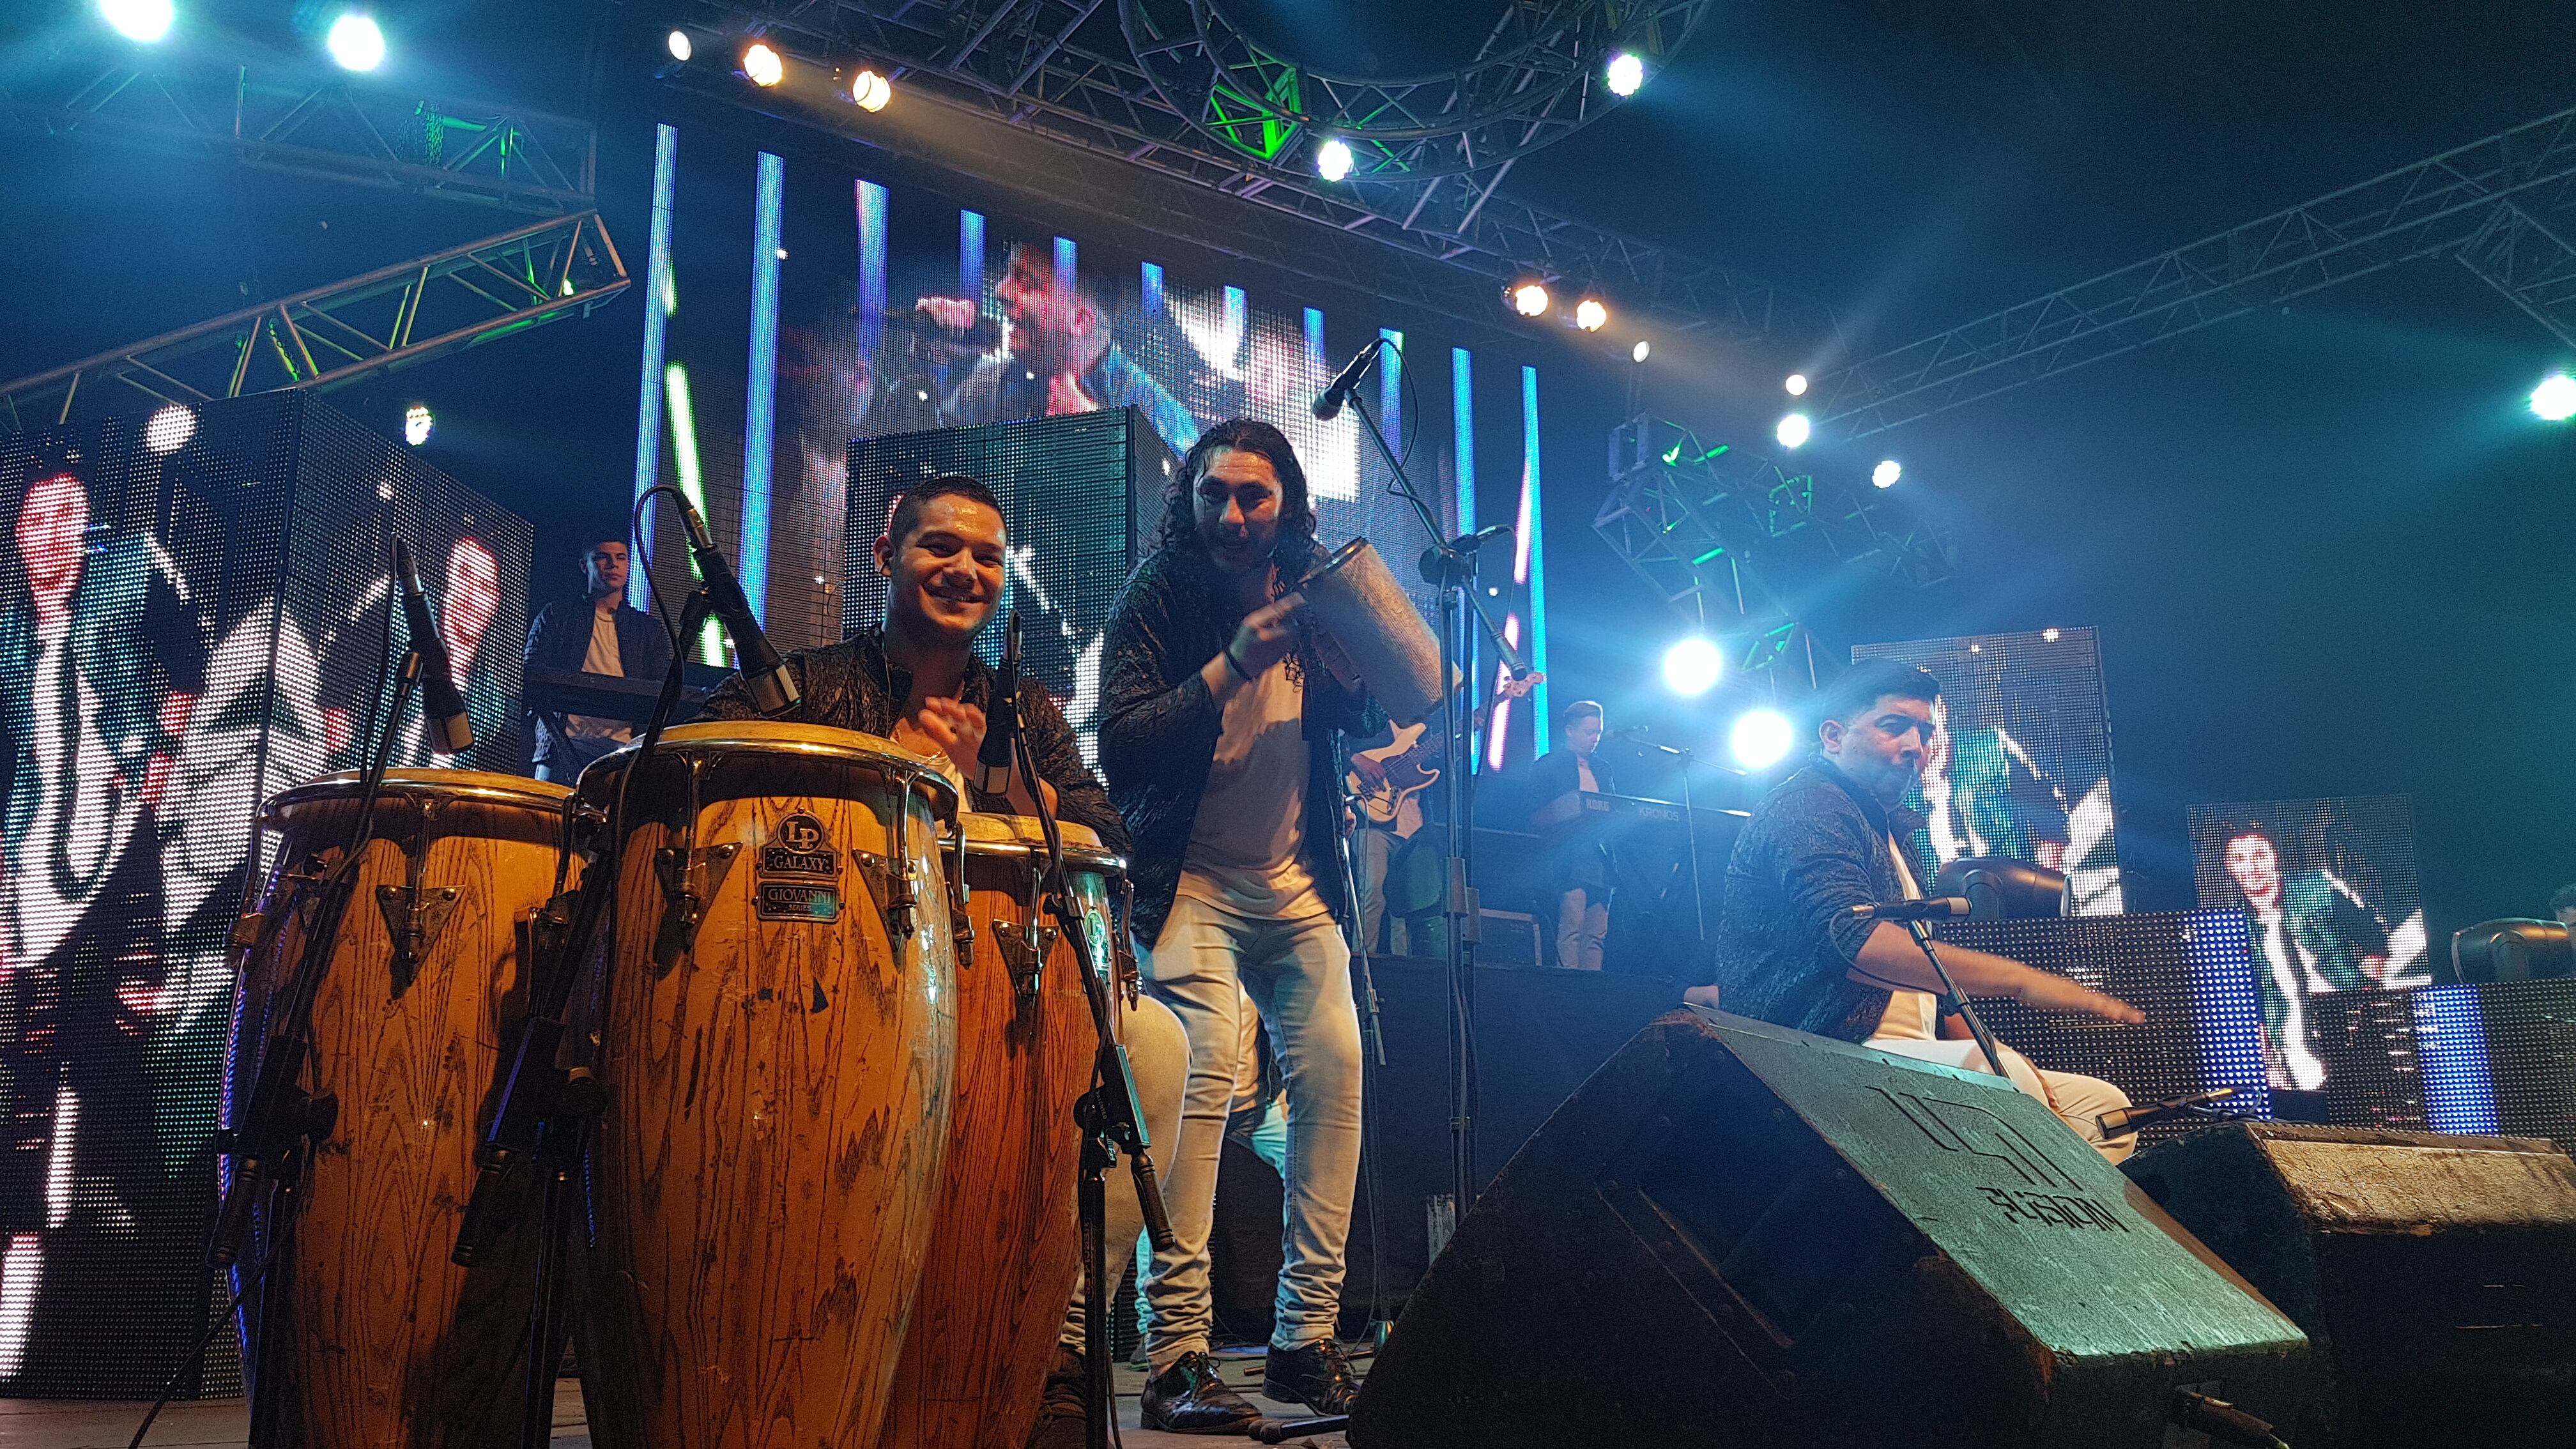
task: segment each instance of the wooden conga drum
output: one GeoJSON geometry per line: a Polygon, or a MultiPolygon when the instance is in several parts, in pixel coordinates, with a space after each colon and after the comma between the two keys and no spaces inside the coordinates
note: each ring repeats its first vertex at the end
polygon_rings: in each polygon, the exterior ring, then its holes
{"type": "MultiPolygon", "coordinates": [[[[1019,1449],[1029,1433],[1080,1266],[1073,1208],[1081,1141],[1072,1116],[1075,1101],[1089,1086],[1098,1040],[1072,945],[1060,940],[1036,890],[1045,855],[1039,821],[969,813],[961,818],[973,950],[956,979],[959,1043],[948,1157],[935,1216],[943,1230],[932,1243],[879,1444],[885,1449],[1019,1449]]],[[[1096,962],[1112,970],[1109,891],[1124,867],[1085,826],[1062,824],[1068,876],[1085,913],[1096,962]]]]}
{"type": "MultiPolygon", "coordinates": [[[[476,1270],[455,1268],[448,1259],[476,1174],[473,1158],[505,1039],[525,1012],[527,989],[516,924],[553,892],[568,789],[544,782],[461,770],[388,771],[379,796],[373,834],[310,1012],[304,1091],[337,1098],[335,1125],[310,1155],[290,1223],[254,1218],[253,1239],[235,1275],[244,1284],[274,1252],[264,1281],[253,1285],[242,1324],[262,1444],[327,1449],[480,1449],[514,1440],[523,1401],[525,1343],[533,1269],[532,1212],[476,1270]]],[[[236,1005],[227,1099],[238,1111],[285,984],[303,957],[317,854],[354,843],[359,776],[342,772],[282,793],[266,805],[261,822],[283,837],[236,1005]]]]}
{"type": "Polygon", "coordinates": [[[607,1104],[593,1150],[593,1238],[584,1256],[583,1386],[594,1438],[618,1449],[845,1449],[874,1439],[917,1290],[947,1145],[955,1042],[954,945],[938,832],[957,807],[954,787],[890,741],[826,727],[743,721],[671,728],[644,777],[628,781],[632,747],[593,764],[578,785],[585,800],[608,810],[624,791],[613,938],[593,958],[597,977],[585,990],[607,1104]]]}

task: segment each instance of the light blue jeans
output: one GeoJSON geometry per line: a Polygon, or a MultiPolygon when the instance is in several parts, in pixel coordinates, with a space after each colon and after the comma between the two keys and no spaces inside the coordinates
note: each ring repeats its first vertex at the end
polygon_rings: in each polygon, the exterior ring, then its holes
{"type": "Polygon", "coordinates": [[[1206,1350],[1213,1321],[1208,1252],[1220,1154],[1241,1066],[1243,996],[1259,1012],[1284,1079],[1287,1102],[1283,1266],[1277,1293],[1272,1347],[1291,1349],[1333,1336],[1339,1310],[1361,1141],[1361,1046],[1345,941],[1338,925],[1326,914],[1289,922],[1244,917],[1184,896],[1176,900],[1157,943],[1140,957],[1147,990],[1178,1016],[1190,1043],[1181,1125],[1164,1169],[1163,1194],[1177,1242],[1175,1252],[1156,1254],[1144,1289],[1150,1308],[1146,1352],[1157,1373],[1187,1353],[1206,1350]]]}

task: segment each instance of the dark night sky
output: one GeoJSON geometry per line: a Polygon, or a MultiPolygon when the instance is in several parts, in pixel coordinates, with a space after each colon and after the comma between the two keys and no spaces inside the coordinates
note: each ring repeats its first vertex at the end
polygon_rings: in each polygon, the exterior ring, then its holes
{"type": "MultiPolygon", "coordinates": [[[[2576,866],[2564,823],[2576,777],[2559,724],[2576,709],[2576,664],[2566,626],[2576,431],[2538,426],[2519,407],[2533,381],[2573,359],[2544,331],[2456,265],[2421,262],[1808,459],[1820,471],[1904,459],[1903,501],[1958,531],[1962,577],[1926,597],[1891,601],[1836,642],[2087,623],[2102,628],[2132,904],[2190,903],[2183,811],[2193,803],[2314,794],[2407,792],[2415,799],[2425,901],[2438,935],[2486,916],[2535,915],[2576,866]]],[[[1634,103],[1514,172],[1511,189],[1554,207],[1734,264],[1843,307],[1887,348],[2571,104],[2561,4],[2314,4],[1748,0],[1724,5],[1634,103]]],[[[0,280],[0,370],[15,376],[206,315],[495,229],[491,219],[66,140],[16,138],[0,159],[0,208],[15,263],[0,280]]],[[[634,310],[620,307],[406,374],[399,390],[438,397],[447,465],[529,510],[546,550],[623,494],[632,448],[634,310]]],[[[1601,434],[1620,414],[1625,362],[1586,373],[1571,355],[1549,370],[1548,517],[1560,686],[1692,724],[1648,686],[1654,652],[1681,630],[1589,528],[1603,489],[1601,434]]],[[[575,111],[591,103],[580,54],[594,20],[608,36],[658,33],[661,7],[551,0],[501,5],[382,5],[415,84],[575,111]]],[[[1399,70],[1443,63],[1492,6],[1262,0],[1239,11],[1319,64],[1399,70]]],[[[1674,346],[1659,351],[1646,391],[1655,408],[1766,444],[1783,358],[1674,346]]],[[[630,196],[652,96],[628,77],[601,92],[611,226],[640,268],[643,224],[630,196]]],[[[87,6],[57,0],[45,25],[0,43],[0,66],[17,66],[86,22],[87,6]]],[[[185,14],[250,14],[249,37],[290,45],[275,6],[182,5],[185,14]]],[[[1715,730],[1726,703],[1709,701],[1694,723],[1715,730]]]]}

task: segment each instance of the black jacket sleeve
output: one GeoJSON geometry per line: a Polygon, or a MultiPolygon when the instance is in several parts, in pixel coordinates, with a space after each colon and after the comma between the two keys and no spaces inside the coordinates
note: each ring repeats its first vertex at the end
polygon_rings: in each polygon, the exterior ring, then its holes
{"type": "Polygon", "coordinates": [[[1221,728],[1221,709],[1198,672],[1211,654],[1188,658],[1184,630],[1173,606],[1176,595],[1167,572],[1150,567],[1141,570],[1118,601],[1107,630],[1102,695],[1103,719],[1100,740],[1103,770],[1113,778],[1151,779],[1168,773],[1172,759],[1193,756],[1211,757],[1221,728]]]}
{"type": "Polygon", "coordinates": [[[1131,849],[1126,829],[1107,792],[1083,758],[1076,735],[1047,690],[1033,681],[1022,681],[1019,706],[1021,726],[1040,778],[1056,789],[1058,818],[1085,826],[1098,834],[1104,847],[1123,855],[1131,849]]]}

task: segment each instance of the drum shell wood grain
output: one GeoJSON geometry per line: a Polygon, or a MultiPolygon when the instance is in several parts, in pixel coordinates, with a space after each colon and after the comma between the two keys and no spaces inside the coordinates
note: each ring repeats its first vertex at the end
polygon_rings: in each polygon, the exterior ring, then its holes
{"type": "MultiPolygon", "coordinates": [[[[583,1387],[594,1438],[627,1449],[836,1449],[868,1442],[881,1418],[919,1280],[947,1138],[955,1041],[954,952],[936,830],[954,800],[889,743],[821,727],[710,723],[671,730],[662,756],[629,793],[611,970],[596,1010],[598,1068],[609,1099],[593,1153],[595,1235],[584,1259],[583,1387]],[[794,835],[799,814],[820,826],[835,868],[836,921],[761,918],[764,849],[794,835]],[[693,850],[736,849],[687,948],[656,955],[671,907],[654,857],[693,822],[693,850]],[[856,858],[890,859],[898,810],[918,906],[912,935],[889,934],[881,888],[856,858]],[[697,768],[694,815],[684,766],[697,768]]],[[[584,773],[584,797],[607,805],[623,776],[623,753],[584,773]]]]}
{"type": "MultiPolygon", "coordinates": [[[[430,770],[389,772],[365,860],[311,1013],[305,1090],[338,1098],[334,1130],[311,1156],[289,1242],[269,1271],[277,1322],[261,1322],[255,1293],[245,1314],[245,1360],[256,1371],[268,1347],[278,1380],[254,1391],[277,1394],[277,1442],[323,1449],[483,1449],[517,1432],[535,1236],[523,1220],[474,1271],[447,1261],[476,1174],[472,1154],[489,1114],[501,1043],[526,1013],[517,923],[553,891],[564,787],[510,777],[430,770]],[[457,892],[444,926],[406,981],[397,966],[378,888],[408,889],[416,856],[425,897],[457,892]]],[[[284,793],[263,816],[283,845],[263,903],[278,928],[248,959],[236,1008],[231,1097],[238,1102],[277,990],[303,952],[303,916],[288,912],[294,883],[282,880],[321,850],[354,838],[355,778],[342,775],[284,793]]],[[[249,1264],[267,1256],[277,1227],[262,1213],[254,1222],[249,1264]]]]}
{"type": "MultiPolygon", "coordinates": [[[[1003,935],[1019,932],[1031,917],[1030,852],[1038,840],[1035,820],[970,815],[965,873],[975,944],[958,973],[959,1048],[949,1153],[922,1285],[879,1444],[882,1449],[1020,1449],[1030,1430],[1080,1267],[1073,1207],[1081,1143],[1072,1115],[1074,1101],[1088,1088],[1098,1040],[1072,945],[1054,939],[1033,994],[1023,994],[1003,953],[1003,935]]],[[[1099,950],[1110,940],[1108,882],[1121,868],[1081,826],[1067,825],[1068,865],[1099,950]]]]}

